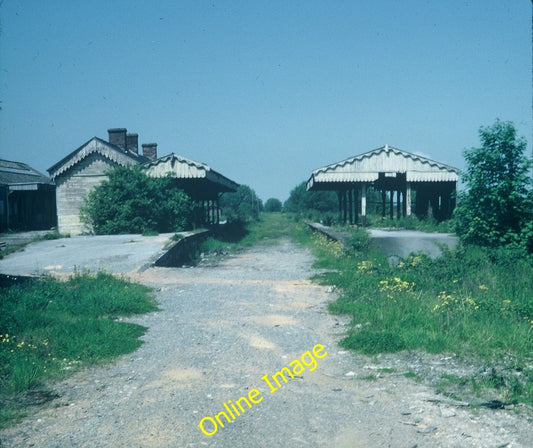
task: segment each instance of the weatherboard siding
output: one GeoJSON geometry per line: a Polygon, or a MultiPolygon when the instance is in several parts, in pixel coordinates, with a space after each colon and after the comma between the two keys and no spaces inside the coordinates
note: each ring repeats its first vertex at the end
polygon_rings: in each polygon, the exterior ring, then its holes
{"type": "Polygon", "coordinates": [[[106,172],[118,166],[109,160],[100,155],[95,153],[82,160],[67,172],[56,178],[56,192],[58,223],[58,229],[60,233],[65,234],[77,235],[89,232],[90,228],[83,224],[80,218],[80,209],[85,202],[85,199],[91,190],[107,178],[106,172]]]}

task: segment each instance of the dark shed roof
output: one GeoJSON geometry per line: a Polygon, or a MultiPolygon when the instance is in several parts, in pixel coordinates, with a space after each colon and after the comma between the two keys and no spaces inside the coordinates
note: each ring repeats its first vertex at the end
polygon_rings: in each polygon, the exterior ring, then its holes
{"type": "Polygon", "coordinates": [[[26,164],[21,162],[11,161],[0,159],[0,184],[9,186],[9,190],[36,190],[40,184],[45,185],[53,185],[53,181],[47,176],[43,174],[26,164]]]}

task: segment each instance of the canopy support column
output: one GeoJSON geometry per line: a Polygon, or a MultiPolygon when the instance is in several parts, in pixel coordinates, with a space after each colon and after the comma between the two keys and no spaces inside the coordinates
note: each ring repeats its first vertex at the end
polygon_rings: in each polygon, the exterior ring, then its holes
{"type": "Polygon", "coordinates": [[[363,184],[361,190],[361,206],[362,224],[364,226],[366,226],[366,184],[363,184]]]}
{"type": "Polygon", "coordinates": [[[406,185],[405,206],[406,204],[406,215],[407,217],[411,216],[412,211],[411,210],[411,186],[409,182],[406,185]]]}

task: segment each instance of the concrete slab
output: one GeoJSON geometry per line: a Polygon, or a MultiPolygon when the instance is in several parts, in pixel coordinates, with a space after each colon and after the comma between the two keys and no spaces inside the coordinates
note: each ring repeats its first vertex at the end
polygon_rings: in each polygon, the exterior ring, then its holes
{"type": "Polygon", "coordinates": [[[23,250],[10,254],[0,261],[0,273],[10,275],[68,274],[78,271],[84,271],[97,272],[103,270],[112,273],[123,274],[137,272],[150,265],[160,256],[164,253],[164,249],[174,234],[170,233],[156,236],[128,235],[94,236],[78,236],[53,240],[40,241],[29,244],[23,250]]]}
{"type": "Polygon", "coordinates": [[[402,258],[406,258],[412,253],[423,252],[433,258],[438,257],[441,253],[441,245],[447,246],[451,249],[457,246],[458,239],[455,235],[442,233],[431,233],[418,231],[404,230],[390,230],[370,229],[369,232],[377,247],[384,251],[388,256],[396,256],[402,258]]]}
{"type": "Polygon", "coordinates": [[[46,230],[44,231],[38,231],[16,232],[8,232],[0,234],[0,244],[5,243],[6,247],[10,249],[19,247],[29,243],[33,241],[43,237],[48,234],[53,234],[54,232],[50,230],[46,230]]]}
{"type": "MultiPolygon", "coordinates": [[[[367,229],[370,236],[377,247],[390,257],[392,262],[398,262],[400,258],[405,260],[410,254],[421,252],[427,254],[430,258],[435,258],[441,255],[443,246],[447,246],[450,250],[454,248],[458,245],[458,238],[454,234],[425,232],[412,230],[367,229]]],[[[331,228],[317,223],[307,223],[311,228],[323,233],[336,240],[344,244],[350,239],[350,233],[337,230],[331,228]]]]}

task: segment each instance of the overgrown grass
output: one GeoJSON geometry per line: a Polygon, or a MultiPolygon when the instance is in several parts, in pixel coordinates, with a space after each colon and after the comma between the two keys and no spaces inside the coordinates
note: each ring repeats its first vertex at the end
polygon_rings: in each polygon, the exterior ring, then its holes
{"type": "Polygon", "coordinates": [[[293,232],[295,223],[294,216],[288,213],[279,213],[262,213],[259,220],[248,222],[250,223],[235,223],[218,232],[215,236],[206,239],[201,246],[201,251],[209,253],[226,252],[236,251],[251,247],[258,244],[275,244],[280,238],[289,237],[293,232]]]}
{"type": "MultiPolygon", "coordinates": [[[[366,221],[366,227],[377,228],[413,230],[428,232],[455,233],[455,220],[450,220],[438,221],[434,218],[428,217],[420,219],[414,215],[407,217],[403,217],[399,219],[390,219],[388,216],[383,218],[382,216],[374,215],[368,215],[366,221]]],[[[341,224],[333,226],[341,230],[345,230],[350,227],[341,224]]],[[[329,225],[326,222],[325,225],[329,225]]]]}
{"type": "Polygon", "coordinates": [[[416,230],[430,232],[455,233],[455,224],[453,220],[445,220],[440,222],[433,218],[418,219],[415,215],[411,215],[411,216],[398,219],[382,218],[383,217],[372,216],[366,221],[368,226],[382,228],[393,228],[409,230],[416,230]]]}
{"type": "Polygon", "coordinates": [[[146,328],[136,324],[117,321],[119,317],[145,313],[158,310],[146,287],[128,282],[103,273],[97,275],[79,274],[65,282],[49,278],[31,281],[1,288],[0,319],[0,427],[6,426],[9,422],[24,414],[26,401],[24,397],[29,391],[45,387],[46,382],[63,378],[80,367],[106,361],[137,349],[143,342],[139,339],[145,332],[146,328]]]}
{"type": "Polygon", "coordinates": [[[331,270],[319,278],[322,283],[334,285],[340,290],[340,297],[330,305],[330,312],[348,314],[352,317],[351,326],[340,345],[365,354],[388,353],[406,350],[419,350],[431,353],[455,353],[472,362],[479,362],[487,373],[475,378],[463,379],[470,391],[476,393],[492,389],[505,401],[533,404],[533,263],[531,259],[518,257],[511,251],[470,247],[444,252],[440,258],[432,259],[422,254],[416,254],[392,267],[385,256],[373,248],[364,231],[358,228],[346,248],[320,235],[314,234],[310,237],[318,260],[317,266],[331,270]]]}

